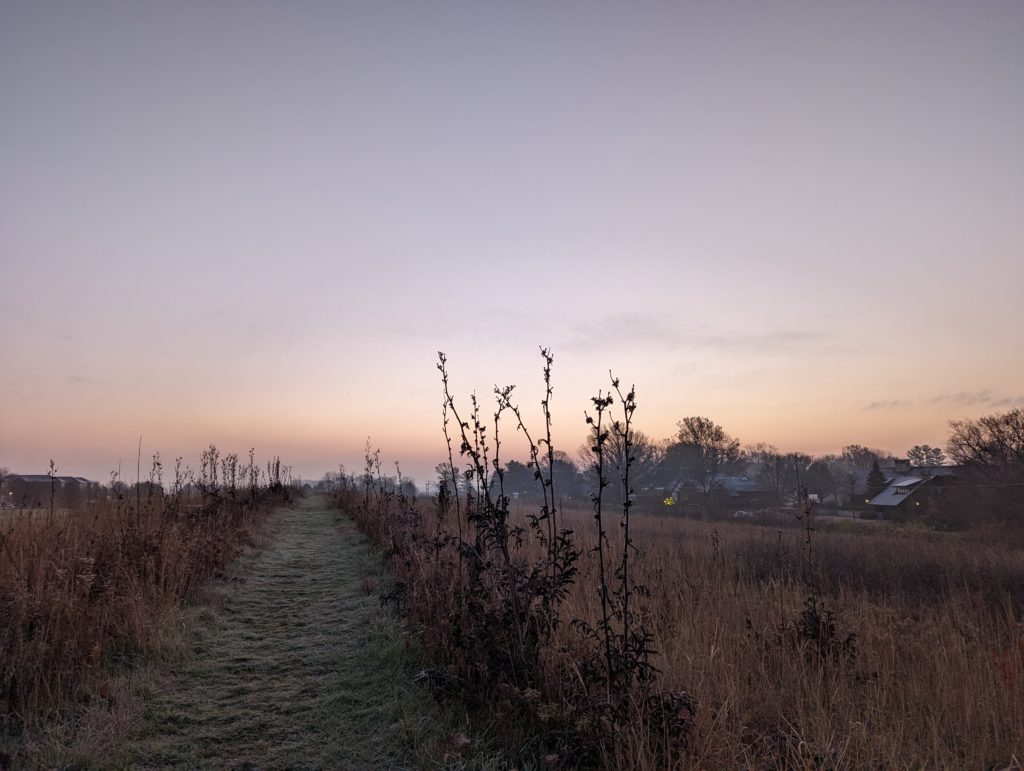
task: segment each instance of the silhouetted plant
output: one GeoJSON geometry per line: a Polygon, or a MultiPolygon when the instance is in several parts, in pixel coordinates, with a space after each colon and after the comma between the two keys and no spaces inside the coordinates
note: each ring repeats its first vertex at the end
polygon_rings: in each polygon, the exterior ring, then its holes
{"type": "Polygon", "coordinates": [[[631,534],[634,391],[624,392],[613,377],[611,391],[592,400],[596,413],[586,419],[594,428],[598,486],[592,498],[597,537],[591,550],[600,576],[597,590],[602,619],[594,626],[565,615],[561,608],[573,589],[583,551],[572,529],[563,526],[555,473],[557,456],[553,438],[552,383],[553,354],[542,347],[544,394],[541,404],[544,426],[539,438],[530,433],[511,386],[493,388],[495,406],[488,421],[476,393],[470,396],[468,411],[463,412],[452,393],[445,354],[439,353],[438,366],[443,390],[442,427],[449,453],[447,463],[440,466],[433,520],[426,528],[414,501],[402,492],[400,469],[397,495],[381,477],[379,455],[367,442],[361,502],[352,508],[362,529],[385,550],[397,578],[393,588],[383,593],[384,601],[400,606],[422,623],[423,640],[435,665],[423,682],[443,683],[446,696],[456,692],[480,708],[517,715],[518,725],[540,737],[547,757],[565,765],[616,764],[620,747],[640,741],[630,726],[641,725],[653,757],[668,758],[685,741],[693,706],[686,693],[655,693],[652,640],[640,601],[649,596],[646,586],[634,579],[634,564],[640,555],[631,534]],[[514,517],[505,487],[504,427],[509,417],[526,439],[529,457],[526,465],[537,484],[541,504],[521,519],[514,517]],[[621,488],[618,538],[610,543],[604,492],[609,483],[603,455],[609,429],[605,414],[617,404],[623,416],[614,423],[617,441],[626,450],[616,466],[621,488]],[[445,524],[454,508],[457,532],[449,532],[445,524]],[[462,467],[454,459],[457,444],[462,467]]]}

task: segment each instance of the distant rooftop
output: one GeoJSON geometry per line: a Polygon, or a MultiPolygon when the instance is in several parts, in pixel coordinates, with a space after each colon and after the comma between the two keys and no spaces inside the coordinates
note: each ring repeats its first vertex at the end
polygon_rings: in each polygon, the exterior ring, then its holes
{"type": "Polygon", "coordinates": [[[880,493],[870,500],[870,505],[883,506],[897,506],[913,494],[920,485],[932,477],[924,476],[904,476],[895,479],[880,493]]]}
{"type": "MultiPolygon", "coordinates": [[[[9,474],[4,477],[4,481],[19,481],[27,483],[49,483],[51,479],[50,475],[42,474],[9,474]]],[[[99,483],[82,477],[64,476],[54,476],[53,479],[62,485],[70,484],[89,485],[94,485],[99,483]]]]}

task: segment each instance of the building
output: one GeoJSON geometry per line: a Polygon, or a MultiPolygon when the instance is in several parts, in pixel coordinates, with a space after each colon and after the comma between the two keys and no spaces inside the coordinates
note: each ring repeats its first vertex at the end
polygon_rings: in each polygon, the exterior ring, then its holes
{"type": "Polygon", "coordinates": [[[84,503],[92,498],[98,489],[98,483],[82,477],[64,476],[53,476],[42,474],[11,474],[4,477],[0,486],[0,496],[5,506],[36,508],[48,506],[52,496],[54,504],[61,507],[73,507],[84,503]]]}
{"type": "Polygon", "coordinates": [[[680,482],[664,489],[665,499],[673,504],[697,503],[709,500],[713,506],[738,509],[764,508],[772,502],[773,491],[756,478],[744,475],[727,475],[719,474],[714,477],[709,495],[705,496],[695,483],[689,480],[680,482]]]}
{"type": "Polygon", "coordinates": [[[941,487],[957,474],[959,467],[953,466],[923,466],[921,467],[908,467],[906,471],[890,478],[886,473],[887,487],[881,492],[866,501],[873,510],[885,518],[903,518],[921,514],[927,505],[928,494],[941,493],[941,487]]]}

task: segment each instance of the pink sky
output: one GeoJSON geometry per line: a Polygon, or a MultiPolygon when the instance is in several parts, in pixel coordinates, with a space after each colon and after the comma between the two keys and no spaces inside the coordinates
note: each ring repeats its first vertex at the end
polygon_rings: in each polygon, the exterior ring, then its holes
{"type": "Polygon", "coordinates": [[[358,470],[365,436],[422,481],[443,454],[436,350],[448,352],[456,392],[488,394],[494,384],[519,383],[524,405],[537,414],[541,344],[556,352],[556,439],[571,453],[584,436],[583,411],[610,369],[639,388],[638,426],[663,439],[684,415],[707,414],[743,440],[817,453],[857,442],[901,452],[916,443],[943,444],[948,421],[1024,405],[1024,45],[1024,6],[1018,2],[713,3],[276,3],[8,2],[0,5],[0,299],[6,341],[0,371],[0,466],[41,474],[53,457],[63,472],[104,479],[120,460],[133,467],[137,444],[192,463],[210,441],[227,451],[278,454],[302,476],[317,477],[341,463],[358,470]]]}

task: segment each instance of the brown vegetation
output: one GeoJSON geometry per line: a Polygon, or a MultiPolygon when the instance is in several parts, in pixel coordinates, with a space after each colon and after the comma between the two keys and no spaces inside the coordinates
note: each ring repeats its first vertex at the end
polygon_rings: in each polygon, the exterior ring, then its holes
{"type": "MultiPolygon", "coordinates": [[[[695,701],[694,728],[682,765],[710,767],[1007,767],[1024,747],[1024,631],[1021,626],[1024,603],[1024,553],[950,536],[928,538],[926,533],[814,534],[818,584],[813,606],[804,577],[807,565],[800,530],[775,530],[745,523],[713,525],[691,521],[637,516],[631,527],[643,554],[637,571],[652,593],[646,605],[662,690],[686,689],[695,701]]],[[[565,610],[581,618],[593,618],[598,608],[586,591],[575,591],[565,610]]],[[[585,562],[576,587],[591,586],[596,578],[585,562]]],[[[573,517],[583,525],[585,512],[573,517]]]]}
{"type": "Polygon", "coordinates": [[[287,497],[279,461],[269,464],[265,473],[254,464],[251,452],[246,466],[234,454],[222,457],[213,446],[203,453],[202,471],[197,479],[179,467],[173,485],[165,495],[159,483],[160,459],[154,458],[154,485],[129,489],[115,482],[108,497],[76,511],[0,512],[0,722],[9,736],[46,713],[83,698],[105,698],[102,686],[89,675],[160,643],[161,618],[167,610],[193,595],[198,587],[237,554],[269,507],[287,497]]]}
{"type": "MultiPolygon", "coordinates": [[[[1024,553],[967,536],[882,527],[851,533],[815,528],[813,507],[806,500],[795,527],[769,527],[743,522],[700,522],[631,512],[631,495],[612,512],[602,493],[611,470],[602,466],[603,411],[620,406],[629,419],[634,395],[595,398],[595,478],[605,481],[594,494],[592,511],[561,508],[551,473],[551,433],[534,443],[529,465],[544,495],[539,509],[513,508],[501,491],[499,416],[512,408],[509,389],[499,390],[495,421],[485,424],[475,400],[469,418],[459,418],[445,380],[445,420],[454,424],[468,469],[452,474],[435,499],[414,501],[381,485],[379,453],[368,453],[366,473],[340,494],[369,537],[385,550],[398,582],[388,597],[416,623],[434,668],[422,673],[440,698],[456,698],[492,721],[511,750],[550,767],[717,768],[1008,767],[1020,762],[1024,740],[1024,553]]],[[[627,467],[615,481],[630,491],[627,467]]],[[[616,430],[629,431],[628,418],[616,430]]]]}

